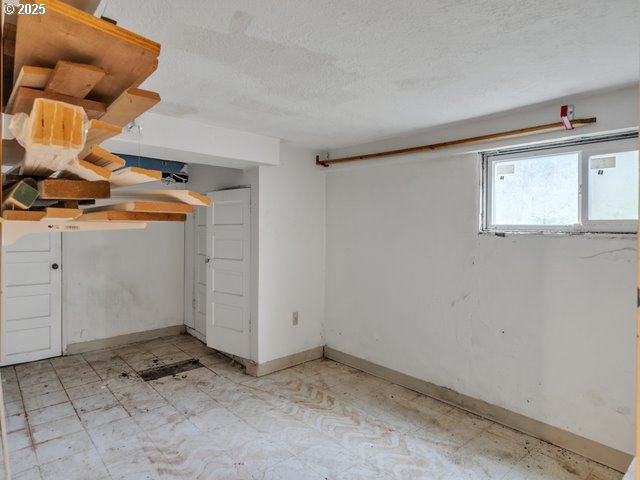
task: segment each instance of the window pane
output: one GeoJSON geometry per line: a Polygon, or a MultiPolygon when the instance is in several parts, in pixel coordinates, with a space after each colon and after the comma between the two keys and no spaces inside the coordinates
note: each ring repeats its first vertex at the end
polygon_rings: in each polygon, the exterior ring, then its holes
{"type": "Polygon", "coordinates": [[[588,208],[590,220],[634,220],[638,218],[638,151],[628,151],[613,154],[597,155],[589,157],[589,183],[588,208]]]}
{"type": "Polygon", "coordinates": [[[578,223],[579,154],[571,153],[513,160],[495,161],[493,165],[493,225],[572,225],[578,223]]]}

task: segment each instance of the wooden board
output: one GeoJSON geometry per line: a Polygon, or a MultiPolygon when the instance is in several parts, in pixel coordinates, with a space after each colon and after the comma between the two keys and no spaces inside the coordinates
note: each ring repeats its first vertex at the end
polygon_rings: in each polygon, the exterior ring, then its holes
{"type": "Polygon", "coordinates": [[[121,127],[126,125],[160,102],[160,96],[155,92],[134,88],[129,88],[120,95],[112,104],[107,107],[107,111],[102,120],[121,127]]]}
{"type": "Polygon", "coordinates": [[[63,201],[58,201],[55,203],[51,205],[46,205],[49,206],[59,208],[65,208],[70,209],[68,208],[76,209],[80,208],[79,200],[61,200],[63,201]]]}
{"type": "Polygon", "coordinates": [[[112,174],[110,170],[104,168],[90,163],[84,160],[78,160],[78,162],[67,166],[60,172],[58,177],[64,179],[76,179],[94,181],[102,181],[109,180],[112,174]]]}
{"type": "Polygon", "coordinates": [[[46,179],[38,182],[37,185],[40,199],[77,200],[102,199],[106,199],[110,198],[110,185],[108,181],[91,181],[79,180],[57,179],[46,179]]]}
{"type": "Polygon", "coordinates": [[[108,205],[87,209],[88,212],[122,211],[129,212],[158,213],[179,213],[186,214],[195,212],[195,207],[190,205],[173,203],[159,202],[148,202],[136,201],[134,202],[130,202],[108,205]]]}
{"type": "Polygon", "coordinates": [[[5,22],[2,34],[2,54],[1,58],[2,62],[2,67],[1,71],[2,75],[2,108],[4,108],[7,102],[10,97],[14,82],[13,80],[15,43],[16,33],[16,25],[7,22],[7,16],[5,16],[5,22]]]}
{"type": "Polygon", "coordinates": [[[6,210],[2,212],[2,216],[5,220],[20,221],[39,221],[44,218],[46,214],[44,211],[22,210],[6,210]]]}
{"type": "Polygon", "coordinates": [[[94,145],[98,145],[108,139],[118,135],[122,132],[121,127],[99,120],[90,120],[84,148],[78,158],[84,158],[89,152],[94,145]]]}
{"type": "Polygon", "coordinates": [[[40,67],[27,66],[25,65],[21,69],[15,82],[10,96],[5,109],[6,113],[12,110],[18,91],[20,87],[26,87],[38,89],[44,89],[51,76],[53,69],[40,67]]]}
{"type": "Polygon", "coordinates": [[[83,159],[91,163],[112,171],[116,169],[124,167],[126,164],[125,160],[109,152],[98,145],[94,145],[83,159]]]}
{"type": "Polygon", "coordinates": [[[162,176],[162,172],[157,170],[152,170],[135,167],[128,167],[114,172],[110,180],[112,184],[112,187],[120,187],[141,184],[161,180],[162,176]]]}
{"type": "Polygon", "coordinates": [[[175,221],[182,222],[186,221],[186,214],[172,213],[133,212],[127,211],[104,211],[102,212],[91,212],[83,214],[78,220],[81,221],[139,221],[175,221]]]}
{"type": "Polygon", "coordinates": [[[35,187],[35,182],[31,179],[25,179],[8,188],[2,192],[2,196],[3,200],[2,205],[2,209],[14,209],[25,210],[31,207],[38,197],[38,191],[35,187]]]}
{"type": "Polygon", "coordinates": [[[19,87],[11,109],[7,112],[11,114],[22,113],[30,114],[35,99],[42,98],[63,102],[83,107],[89,119],[97,119],[104,115],[107,106],[103,103],[85,99],[81,99],[46,91],[25,87],[19,87]]]}
{"type": "Polygon", "coordinates": [[[36,221],[52,219],[61,220],[72,220],[82,216],[82,210],[70,208],[62,208],[48,207],[42,210],[15,211],[9,210],[4,211],[2,215],[5,220],[20,221],[36,221]]]}
{"type": "Polygon", "coordinates": [[[104,69],[92,65],[82,64],[59,60],[44,89],[46,91],[83,99],[105,75],[104,69]]]}
{"type": "Polygon", "coordinates": [[[83,212],[81,209],[49,207],[48,207],[44,209],[45,216],[44,214],[43,220],[53,219],[62,220],[72,220],[77,218],[81,216],[83,212]]]}
{"type": "Polygon", "coordinates": [[[33,210],[37,210],[41,209],[45,207],[49,207],[72,208],[79,208],[79,206],[74,206],[68,207],[64,205],[59,205],[60,201],[53,199],[54,200],[49,200],[37,199],[31,208],[33,210]]]}
{"type": "Polygon", "coordinates": [[[211,205],[212,202],[210,198],[201,194],[187,190],[173,190],[168,189],[164,190],[151,190],[129,191],[121,191],[113,193],[113,197],[140,199],[158,200],[172,202],[183,203],[196,206],[206,206],[211,205]]]}
{"type": "Polygon", "coordinates": [[[106,71],[106,75],[95,87],[91,93],[90,98],[110,105],[125,89],[140,85],[145,78],[153,72],[153,67],[160,52],[159,44],[71,6],[59,0],[43,0],[46,10],[45,15],[19,15],[16,40],[14,78],[15,79],[23,65],[29,65],[52,68],[61,59],[73,62],[97,65],[106,71]]]}
{"type": "Polygon", "coordinates": [[[2,142],[2,165],[8,167],[10,166],[19,169],[22,161],[25,154],[25,150],[15,139],[11,140],[3,139],[2,142]]]}

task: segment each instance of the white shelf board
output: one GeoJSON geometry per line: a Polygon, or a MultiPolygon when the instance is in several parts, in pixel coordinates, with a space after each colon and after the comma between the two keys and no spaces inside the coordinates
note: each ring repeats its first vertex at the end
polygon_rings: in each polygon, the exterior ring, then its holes
{"type": "Polygon", "coordinates": [[[2,245],[4,246],[12,244],[25,235],[33,233],[54,232],[61,232],[65,233],[95,231],[142,229],[146,227],[146,222],[125,222],[107,221],[95,222],[74,220],[70,221],[60,220],[44,219],[40,221],[24,221],[4,220],[2,223],[2,245]]]}

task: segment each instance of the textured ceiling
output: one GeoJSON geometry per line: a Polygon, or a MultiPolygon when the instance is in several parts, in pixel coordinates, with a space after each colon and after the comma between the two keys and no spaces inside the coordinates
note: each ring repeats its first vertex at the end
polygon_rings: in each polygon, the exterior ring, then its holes
{"type": "Polygon", "coordinates": [[[121,25],[162,43],[159,69],[144,85],[161,93],[163,102],[154,110],[169,115],[272,136],[318,148],[334,148],[412,132],[437,125],[477,117],[573,94],[626,84],[638,80],[640,19],[638,0],[246,0],[155,0],[151,1],[105,0],[97,12],[114,19],[121,25]]]}

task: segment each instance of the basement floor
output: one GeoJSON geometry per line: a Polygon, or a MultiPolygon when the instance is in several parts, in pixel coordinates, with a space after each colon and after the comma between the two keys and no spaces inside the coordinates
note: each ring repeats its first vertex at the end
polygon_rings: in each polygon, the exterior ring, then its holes
{"type": "Polygon", "coordinates": [[[618,480],[623,475],[589,460],[409,390],[332,361],[317,360],[260,378],[247,377],[241,367],[186,334],[120,348],[35,362],[2,369],[14,480],[39,479],[225,479],[329,480],[382,479],[489,479],[618,480]],[[201,368],[146,382],[135,372],[194,358],[200,358],[201,368]]]}

